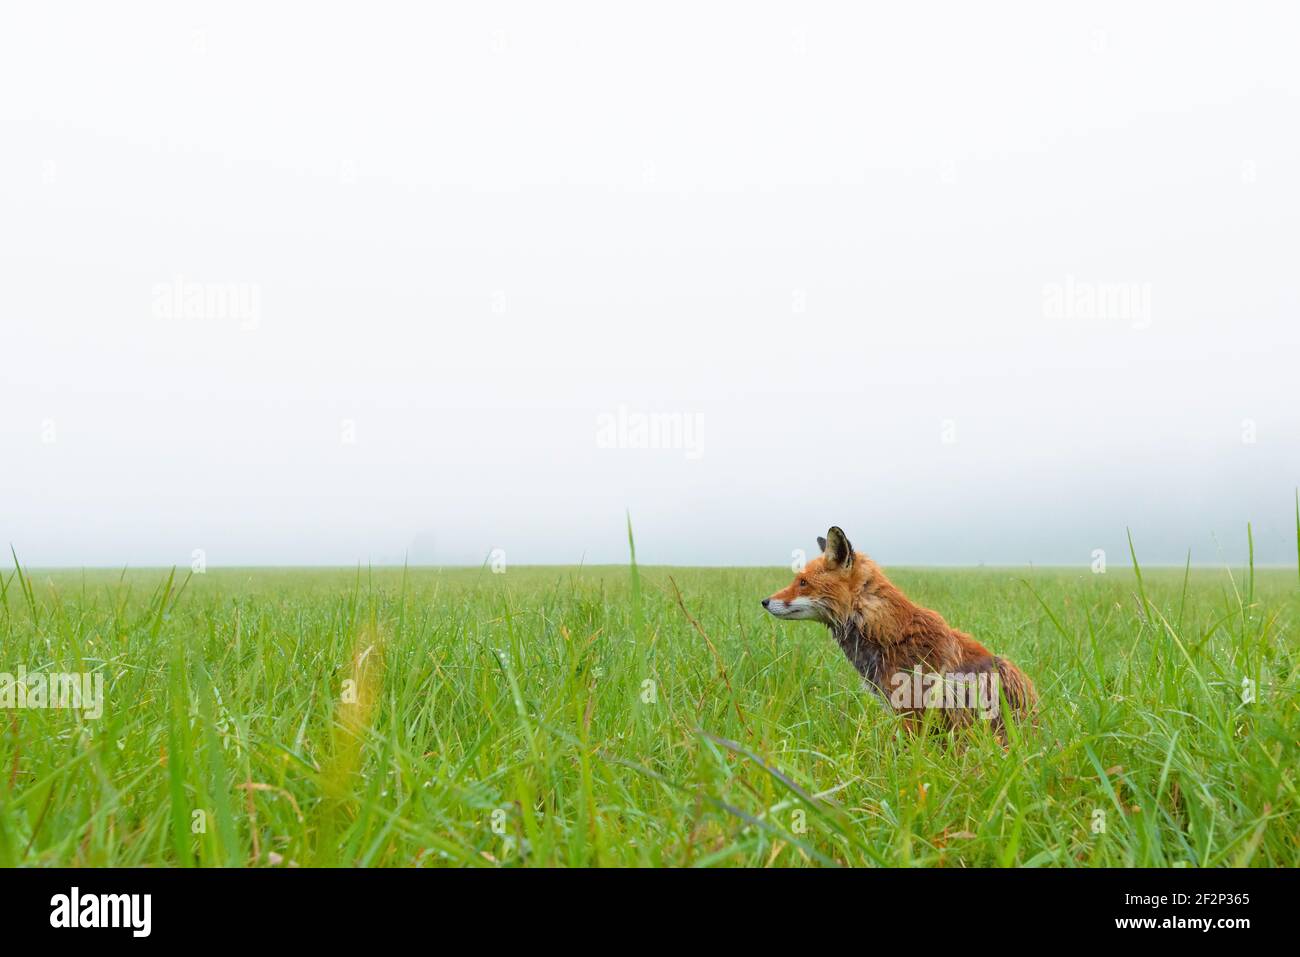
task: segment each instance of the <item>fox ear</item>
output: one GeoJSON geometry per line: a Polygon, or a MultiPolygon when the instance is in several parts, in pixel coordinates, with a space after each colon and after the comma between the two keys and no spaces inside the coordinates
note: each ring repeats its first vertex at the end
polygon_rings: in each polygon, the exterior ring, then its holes
{"type": "Polygon", "coordinates": [[[827,541],[825,537],[818,536],[816,540],[819,550],[824,553],[826,549],[827,541]]]}
{"type": "Polygon", "coordinates": [[[842,530],[837,526],[833,526],[828,530],[826,540],[818,539],[823,547],[826,568],[833,569],[840,568],[846,571],[852,567],[854,554],[851,544],[842,530]]]}

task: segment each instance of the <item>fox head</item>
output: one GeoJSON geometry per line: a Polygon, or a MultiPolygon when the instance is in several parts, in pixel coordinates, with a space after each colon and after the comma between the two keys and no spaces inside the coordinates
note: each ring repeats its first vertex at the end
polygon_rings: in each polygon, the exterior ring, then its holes
{"type": "Polygon", "coordinates": [[[825,537],[816,539],[822,554],[808,562],[789,586],[762,600],[763,607],[775,617],[786,620],[816,620],[828,624],[845,620],[851,613],[855,599],[871,575],[873,565],[866,556],[856,553],[843,531],[837,525],[829,529],[825,537]]]}

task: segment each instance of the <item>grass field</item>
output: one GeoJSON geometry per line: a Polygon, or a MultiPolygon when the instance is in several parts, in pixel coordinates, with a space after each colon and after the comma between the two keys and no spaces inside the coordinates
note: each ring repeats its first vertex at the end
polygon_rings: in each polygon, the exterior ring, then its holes
{"type": "Polygon", "coordinates": [[[0,865],[415,865],[1183,865],[1300,865],[1297,570],[1030,570],[887,570],[908,594],[1018,663],[1035,679],[1043,702],[1041,726],[1005,751],[984,732],[949,738],[901,733],[819,624],[777,622],[763,613],[758,600],[789,581],[789,570],[620,568],[272,570],[8,572],[0,612],[1,672],[101,672],[107,701],[97,721],[73,710],[0,708],[0,865]]]}

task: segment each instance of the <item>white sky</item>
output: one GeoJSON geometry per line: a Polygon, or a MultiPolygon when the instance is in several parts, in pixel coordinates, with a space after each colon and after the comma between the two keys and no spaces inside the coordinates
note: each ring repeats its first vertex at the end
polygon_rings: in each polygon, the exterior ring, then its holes
{"type": "Polygon", "coordinates": [[[1296,4],[654,4],[603,4],[7,4],[0,25],[0,534],[31,565],[187,564],[198,547],[211,565],[382,562],[477,563],[495,546],[513,563],[625,561],[624,509],[631,509],[642,562],[781,565],[834,522],[883,563],[1089,563],[1094,547],[1123,563],[1126,525],[1149,562],[1240,560],[1251,520],[1260,561],[1295,562],[1294,490],[1300,482],[1300,63],[1296,4]],[[700,429],[689,449],[605,448],[596,423],[619,412],[680,414],[700,429]],[[256,313],[165,317],[176,277],[210,294],[238,283],[256,313]],[[1133,306],[1088,303],[1087,294],[1121,282],[1138,293],[1133,306]],[[1077,306],[1064,315],[1051,301],[1063,289],[1077,306]]]}

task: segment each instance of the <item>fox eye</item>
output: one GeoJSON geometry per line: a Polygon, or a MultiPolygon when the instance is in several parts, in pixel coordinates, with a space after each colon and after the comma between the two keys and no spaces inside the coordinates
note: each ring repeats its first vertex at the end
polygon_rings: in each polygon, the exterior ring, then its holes
{"type": "Polygon", "coordinates": [[[808,582],[806,578],[801,578],[799,581],[799,587],[808,587],[808,582]]]}

